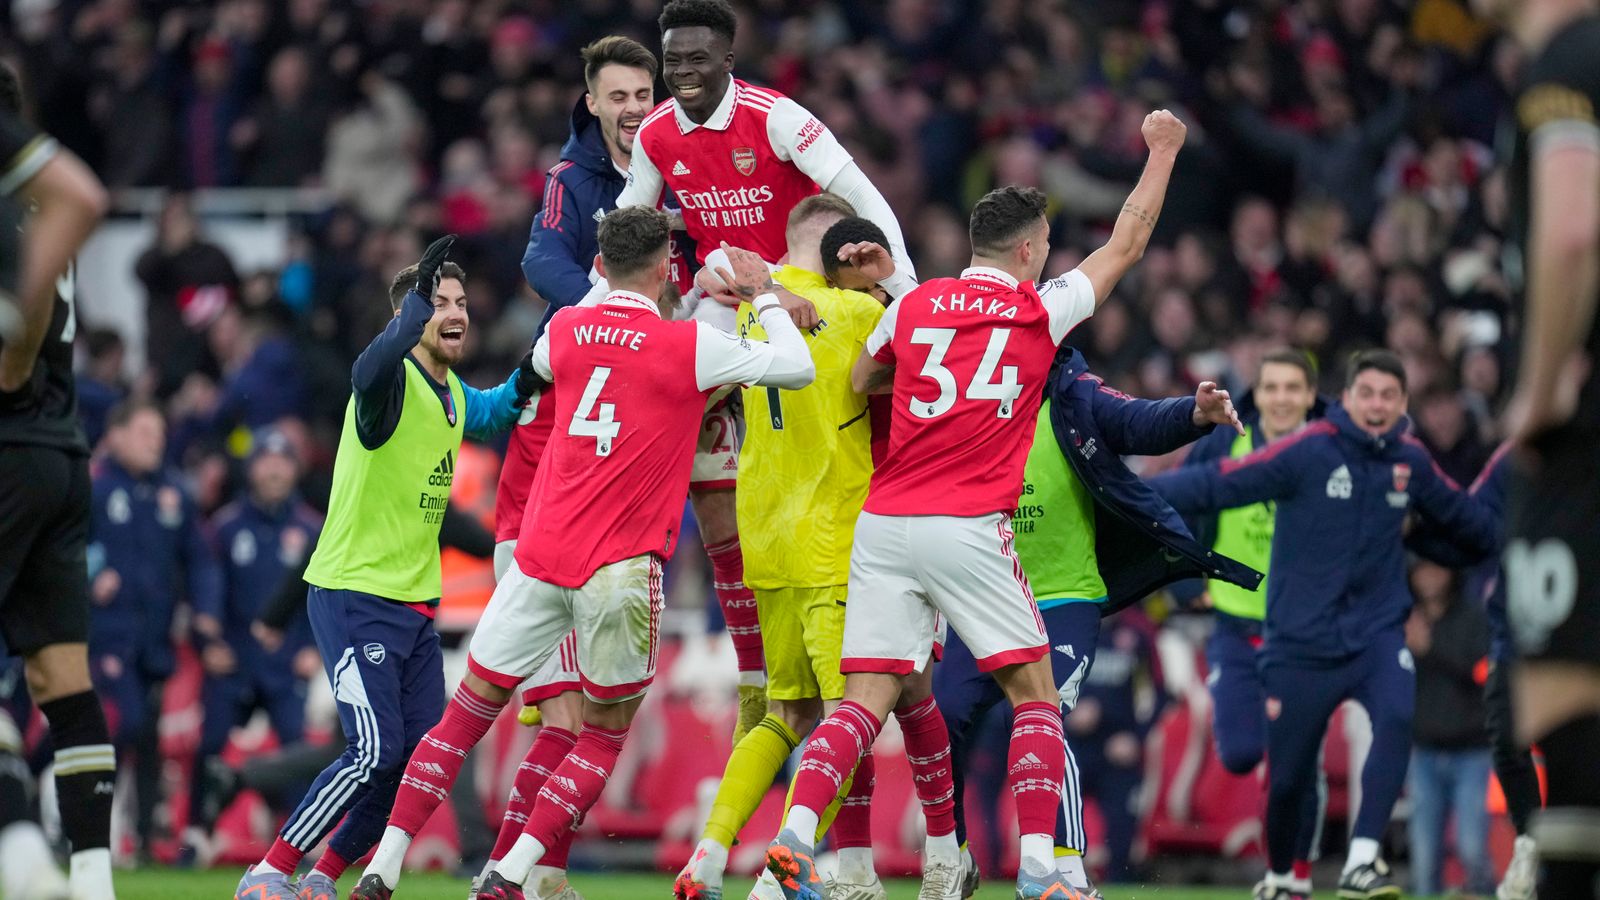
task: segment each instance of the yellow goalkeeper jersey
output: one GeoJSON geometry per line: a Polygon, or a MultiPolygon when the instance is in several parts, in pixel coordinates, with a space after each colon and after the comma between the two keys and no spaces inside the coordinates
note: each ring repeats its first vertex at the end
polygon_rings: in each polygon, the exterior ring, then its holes
{"type": "MultiPolygon", "coordinates": [[[[786,265],[773,276],[778,284],[815,304],[820,323],[805,336],[816,370],[815,382],[799,390],[756,387],[743,390],[746,431],[740,454],[737,488],[738,529],[744,558],[744,583],[756,589],[846,585],[855,522],[861,511],[872,470],[867,397],[852,390],[850,372],[885,309],[870,295],[828,286],[823,276],[786,265]]],[[[750,303],[738,309],[739,335],[757,339],[767,338],[750,303]]]]}

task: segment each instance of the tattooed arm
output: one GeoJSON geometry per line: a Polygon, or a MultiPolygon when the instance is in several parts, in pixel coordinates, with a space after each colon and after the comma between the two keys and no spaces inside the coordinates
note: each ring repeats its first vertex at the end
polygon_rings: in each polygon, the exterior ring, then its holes
{"type": "Polygon", "coordinates": [[[1111,236],[1105,245],[1091,254],[1080,264],[1079,269],[1092,283],[1096,304],[1103,303],[1119,280],[1142,256],[1157,222],[1177,154],[1184,141],[1187,127],[1166,110],[1157,110],[1146,117],[1141,131],[1151,152],[1140,178],[1115,222],[1111,236]]]}

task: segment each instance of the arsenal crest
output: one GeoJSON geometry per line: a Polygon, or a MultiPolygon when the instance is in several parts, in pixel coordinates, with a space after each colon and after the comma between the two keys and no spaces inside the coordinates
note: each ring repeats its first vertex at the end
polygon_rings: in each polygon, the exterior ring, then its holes
{"type": "Polygon", "coordinates": [[[1411,468],[1409,464],[1402,463],[1398,463],[1393,466],[1393,490],[1398,493],[1406,491],[1408,486],[1411,475],[1411,468]]]}
{"type": "Polygon", "coordinates": [[[748,147],[740,147],[732,149],[732,160],[736,169],[741,175],[750,176],[756,167],[756,157],[753,149],[748,147]]]}

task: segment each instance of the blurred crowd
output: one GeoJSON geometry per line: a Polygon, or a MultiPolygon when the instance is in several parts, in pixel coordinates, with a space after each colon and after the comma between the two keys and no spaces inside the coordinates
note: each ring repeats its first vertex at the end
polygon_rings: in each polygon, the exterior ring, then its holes
{"type": "MultiPolygon", "coordinates": [[[[1010,183],[1039,185],[1052,200],[1054,274],[1104,238],[1143,162],[1139,123],[1152,107],[1172,108],[1190,127],[1151,249],[1102,310],[1070,339],[1110,383],[1136,396],[1178,396],[1208,378],[1242,391],[1265,350],[1287,344],[1310,352],[1331,391],[1346,352],[1384,344],[1401,355],[1409,372],[1416,429],[1449,475],[1470,482],[1493,449],[1506,389],[1513,307],[1502,265],[1507,190],[1490,148],[1520,64],[1516,47],[1457,0],[1106,0],[885,0],[878,2],[740,1],[735,74],[789,94],[829,124],[896,210],[921,277],[955,274],[967,261],[966,210],[989,187],[1010,183]]],[[[455,231],[472,305],[466,381],[496,384],[525,349],[543,310],[518,264],[582,85],[578,46],[606,33],[624,33],[656,48],[658,3],[641,0],[219,0],[11,0],[2,51],[23,69],[38,123],[86,159],[111,188],[167,188],[154,242],[136,264],[148,323],[145,369],[130,372],[123,337],[95,327],[96,285],[81,284],[83,411],[92,442],[102,440],[111,408],[129,396],[148,401],[166,435],[159,464],[195,517],[216,524],[226,504],[250,503],[262,429],[277,434],[312,508],[324,502],[352,359],[390,316],[384,287],[437,234],[455,231]],[[325,210],[295,219],[284,267],[245,271],[208,237],[187,192],[221,187],[320,188],[332,199],[325,210]]]]}

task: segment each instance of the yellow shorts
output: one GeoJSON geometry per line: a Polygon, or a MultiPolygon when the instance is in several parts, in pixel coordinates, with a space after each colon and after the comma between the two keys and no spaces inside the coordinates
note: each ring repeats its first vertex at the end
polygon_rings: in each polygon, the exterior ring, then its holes
{"type": "Polygon", "coordinates": [[[815,588],[754,589],[760,623],[767,673],[767,697],[778,700],[796,700],[812,698],[831,700],[843,698],[844,678],[840,671],[840,658],[844,631],[846,585],[815,588]]]}

